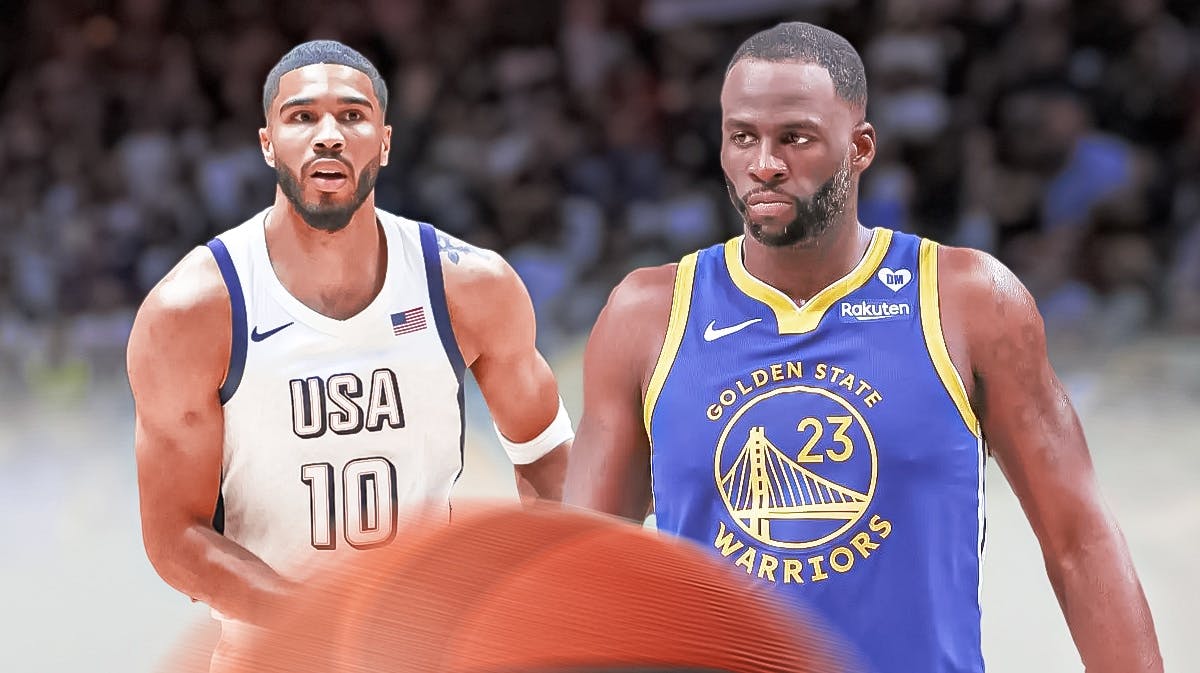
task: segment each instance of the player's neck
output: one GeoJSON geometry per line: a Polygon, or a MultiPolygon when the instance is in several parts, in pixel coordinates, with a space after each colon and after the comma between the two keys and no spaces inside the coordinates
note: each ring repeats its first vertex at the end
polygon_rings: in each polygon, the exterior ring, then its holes
{"type": "Polygon", "coordinates": [[[300,301],[317,312],[336,319],[350,318],[369,305],[383,285],[387,263],[386,239],[377,222],[373,198],[369,197],[352,216],[350,222],[341,230],[334,232],[319,231],[307,225],[288,200],[280,194],[267,218],[266,239],[269,258],[276,275],[286,290],[300,301]]]}
{"type": "Polygon", "coordinates": [[[743,246],[743,261],[747,271],[760,280],[784,293],[800,306],[823,289],[847,274],[860,262],[873,235],[854,218],[834,225],[814,241],[787,247],[769,247],[746,235],[743,246]]]}

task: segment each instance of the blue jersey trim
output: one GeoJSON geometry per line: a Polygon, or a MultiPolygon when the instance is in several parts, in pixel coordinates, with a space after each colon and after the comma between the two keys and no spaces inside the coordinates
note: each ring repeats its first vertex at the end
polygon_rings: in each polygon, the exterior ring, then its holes
{"type": "Polygon", "coordinates": [[[247,346],[247,319],[245,302],[240,281],[228,250],[221,240],[215,238],[206,243],[217,263],[230,297],[232,326],[230,359],[227,374],[219,392],[222,405],[227,404],[239,386],[245,366],[247,346]]]}
{"type": "MultiPolygon", "coordinates": [[[[214,511],[212,522],[212,526],[215,531],[223,535],[225,526],[225,518],[223,493],[219,492],[214,511]]],[[[223,486],[218,489],[223,490],[223,486]]]]}
{"type": "Polygon", "coordinates": [[[446,354],[460,383],[463,379],[465,368],[464,360],[451,327],[440,256],[435,229],[427,223],[420,223],[420,235],[431,304],[435,322],[446,354]]]}
{"type": "Polygon", "coordinates": [[[460,411],[460,468],[454,479],[454,484],[460,478],[465,466],[465,410],[464,387],[461,380],[458,388],[457,399],[460,411]]]}
{"type": "Polygon", "coordinates": [[[419,223],[421,241],[426,273],[427,283],[434,320],[445,352],[459,384],[458,401],[460,412],[460,470],[454,481],[461,475],[465,458],[465,405],[463,384],[465,369],[465,364],[451,325],[445,288],[436,228],[427,223],[419,223]]]}

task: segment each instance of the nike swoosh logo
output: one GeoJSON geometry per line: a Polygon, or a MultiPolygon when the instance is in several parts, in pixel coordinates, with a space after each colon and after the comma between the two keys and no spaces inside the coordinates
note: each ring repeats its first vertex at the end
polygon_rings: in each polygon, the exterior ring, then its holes
{"type": "Polygon", "coordinates": [[[739,331],[762,320],[762,318],[756,318],[732,326],[720,328],[715,328],[715,320],[709,323],[705,330],[703,337],[705,341],[711,342],[739,331]]]}
{"type": "Polygon", "coordinates": [[[250,337],[253,342],[259,342],[294,324],[294,321],[280,326],[265,332],[259,332],[256,326],[252,331],[250,337]]]}

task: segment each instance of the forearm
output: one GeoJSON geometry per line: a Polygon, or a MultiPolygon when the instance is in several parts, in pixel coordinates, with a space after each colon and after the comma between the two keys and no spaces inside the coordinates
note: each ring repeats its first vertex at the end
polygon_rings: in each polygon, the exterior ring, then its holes
{"type": "Polygon", "coordinates": [[[1119,532],[1115,530],[1065,552],[1046,555],[1047,570],[1072,635],[1088,673],[1162,673],[1163,666],[1151,613],[1125,544],[1119,532]]]}
{"type": "Polygon", "coordinates": [[[518,493],[522,501],[545,500],[560,502],[563,497],[563,487],[567,469],[570,447],[572,442],[568,440],[555,448],[538,460],[525,465],[515,465],[514,470],[518,493]]]}
{"type": "Polygon", "coordinates": [[[253,624],[262,624],[269,614],[291,595],[293,586],[258,557],[204,524],[197,523],[169,541],[158,546],[159,552],[149,554],[155,569],[168,584],[194,599],[205,603],[225,617],[253,624]]]}
{"type": "Polygon", "coordinates": [[[573,466],[571,469],[577,473],[574,477],[569,474],[564,489],[563,502],[568,505],[624,518],[639,524],[645,521],[650,510],[651,496],[649,488],[642,485],[640,479],[611,476],[600,472],[594,473],[573,466]]]}
{"type": "MultiPolygon", "coordinates": [[[[568,505],[625,518],[637,523],[644,522],[648,514],[651,497],[648,447],[637,446],[627,452],[623,450],[631,445],[637,445],[637,440],[608,436],[585,416],[574,443],[564,485],[563,502],[568,505]]],[[[639,418],[631,422],[640,431],[639,418]]]]}

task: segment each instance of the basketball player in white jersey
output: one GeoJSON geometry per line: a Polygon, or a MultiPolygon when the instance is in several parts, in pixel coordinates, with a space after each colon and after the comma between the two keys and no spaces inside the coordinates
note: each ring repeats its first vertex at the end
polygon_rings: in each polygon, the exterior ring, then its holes
{"type": "Polygon", "coordinates": [[[462,466],[464,368],[471,368],[514,465],[521,497],[558,500],[572,433],[551,370],[536,349],[532,303],[522,282],[498,255],[469,246],[430,227],[376,209],[373,188],[379,168],[387,164],[391,130],[384,122],[387,88],[374,66],[359,53],[337,42],[316,41],[293,48],[272,70],[264,88],[265,128],[260,130],[261,151],[280,182],[273,205],[187,255],[149,294],[138,314],[128,345],[128,371],[136,406],[136,447],[143,535],[149,559],[166,582],[231,621],[259,625],[322,561],[340,553],[357,554],[404,539],[404,508],[447,504],[462,466]]]}

